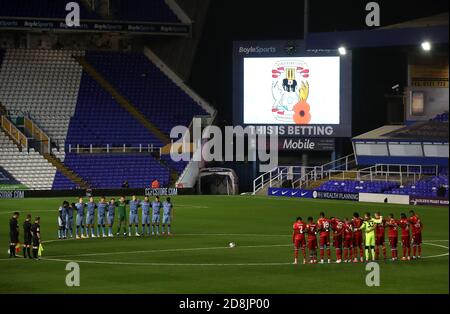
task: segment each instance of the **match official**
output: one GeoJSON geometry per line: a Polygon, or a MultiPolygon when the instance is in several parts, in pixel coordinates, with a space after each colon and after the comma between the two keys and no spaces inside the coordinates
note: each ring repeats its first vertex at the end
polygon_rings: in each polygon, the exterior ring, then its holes
{"type": "Polygon", "coordinates": [[[31,215],[27,213],[26,219],[23,225],[24,236],[23,253],[23,257],[27,259],[27,254],[30,259],[32,258],[31,251],[32,238],[31,229],[32,226],[31,221],[31,215]]]}
{"type": "Polygon", "coordinates": [[[14,212],[12,217],[11,218],[9,223],[10,227],[10,240],[9,253],[9,257],[17,257],[16,254],[16,246],[19,242],[19,229],[18,220],[19,214],[18,212],[14,212]]]}
{"type": "Polygon", "coordinates": [[[40,224],[40,217],[36,217],[35,221],[31,228],[32,237],[33,253],[33,257],[34,259],[38,259],[38,252],[40,244],[41,239],[40,224]]]}

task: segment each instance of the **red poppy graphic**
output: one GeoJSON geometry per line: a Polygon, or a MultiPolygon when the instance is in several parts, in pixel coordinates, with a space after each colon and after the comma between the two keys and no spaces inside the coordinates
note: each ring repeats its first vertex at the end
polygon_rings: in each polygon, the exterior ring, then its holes
{"type": "Polygon", "coordinates": [[[299,102],[293,107],[294,112],[293,119],[296,124],[307,124],[309,123],[311,119],[310,108],[309,104],[305,101],[304,100],[299,102]]]}

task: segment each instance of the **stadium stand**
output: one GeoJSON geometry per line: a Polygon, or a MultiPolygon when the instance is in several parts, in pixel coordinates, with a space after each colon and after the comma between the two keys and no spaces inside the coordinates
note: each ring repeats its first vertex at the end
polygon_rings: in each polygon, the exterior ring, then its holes
{"type": "Polygon", "coordinates": [[[325,182],[316,189],[318,191],[352,193],[380,193],[389,194],[410,195],[424,197],[448,197],[448,175],[441,174],[437,176],[428,176],[419,180],[414,183],[409,183],[403,186],[398,183],[400,182],[390,181],[369,181],[347,180],[330,180],[325,182]],[[438,192],[441,188],[442,192],[438,192]],[[440,196],[439,193],[443,193],[440,196]]]}
{"type": "Polygon", "coordinates": [[[91,76],[83,72],[77,100],[76,109],[73,116],[70,121],[69,129],[67,134],[66,143],[74,145],[89,145],[89,144],[106,146],[107,144],[120,146],[124,144],[138,146],[141,144],[153,144],[157,146],[162,146],[161,142],[117,103],[91,76]]]}
{"type": "MultiPolygon", "coordinates": [[[[155,65],[142,53],[106,52],[87,52],[76,50],[54,50],[9,49],[0,51],[0,100],[12,117],[28,116],[45,132],[49,135],[53,144],[52,153],[68,167],[93,187],[115,187],[127,179],[135,188],[141,184],[147,184],[156,178],[164,186],[170,179],[169,168],[181,175],[188,162],[173,162],[169,156],[162,156],[162,162],[152,159],[148,164],[143,164],[149,172],[130,173],[130,178],[120,173],[113,173],[118,176],[110,181],[92,180],[90,174],[86,177],[87,171],[100,160],[97,154],[86,154],[77,157],[74,148],[80,146],[106,147],[107,145],[133,147],[146,146],[162,147],[165,143],[119,104],[114,96],[94,77],[86,72],[79,60],[84,57],[107,81],[164,134],[169,134],[172,127],[176,125],[189,126],[194,116],[210,116],[207,112],[186,92],[155,65]],[[92,160],[72,169],[78,158],[83,161],[92,160]],[[66,161],[66,151],[71,147],[70,158],[66,161]],[[83,165],[90,166],[86,170],[83,165]]],[[[51,165],[52,171],[47,173],[51,178],[47,178],[45,186],[51,186],[55,189],[73,189],[79,187],[51,165]]],[[[104,160],[116,160],[128,167],[140,162],[140,156],[121,154],[104,160]]],[[[24,164],[25,168],[31,171],[31,165],[24,164]]],[[[29,154],[16,150],[16,154],[29,154]]],[[[19,180],[13,170],[12,175],[19,180]]],[[[32,151],[33,156],[39,153],[32,151]]],[[[37,185],[29,185],[33,189],[37,185]]]]}
{"type": "Polygon", "coordinates": [[[11,185],[15,185],[21,183],[19,182],[13,178],[13,176],[9,174],[10,173],[0,166],[0,186],[11,185]]]}
{"type": "MultiPolygon", "coordinates": [[[[169,170],[161,166],[159,162],[153,158],[148,154],[85,154],[67,153],[64,163],[79,174],[95,188],[120,188],[124,180],[128,180],[130,188],[142,187],[149,186],[152,180],[157,179],[164,187],[169,181],[169,170]]],[[[55,179],[53,186],[54,189],[64,189],[68,186],[73,189],[73,185],[69,186],[65,180],[60,178],[65,176],[58,175],[55,179]]]]}
{"type": "Polygon", "coordinates": [[[410,195],[424,197],[437,197],[439,196],[448,198],[449,194],[448,181],[448,176],[444,175],[440,175],[438,176],[434,176],[420,180],[415,183],[412,183],[384,192],[386,194],[391,194],[410,195]],[[442,195],[439,195],[439,188],[443,189],[442,195]]]}
{"type": "MultiPolygon", "coordinates": [[[[21,0],[16,0],[12,1],[8,0],[0,0],[0,7],[1,9],[0,16],[9,17],[26,17],[49,18],[65,18],[67,11],[65,11],[65,6],[66,2],[54,0],[41,0],[37,1],[21,0]]],[[[90,19],[97,20],[101,19],[99,15],[83,6],[82,1],[80,2],[80,15],[85,19],[90,19]]]]}
{"type": "Polygon", "coordinates": [[[41,155],[32,149],[28,152],[19,150],[18,146],[3,133],[3,131],[0,131],[0,166],[10,173],[14,178],[31,189],[44,190],[51,189],[56,169],[41,155]]]}
{"type": "Polygon", "coordinates": [[[8,49],[5,54],[0,74],[0,100],[13,115],[23,115],[28,113],[31,117],[52,139],[63,147],[68,129],[70,117],[74,114],[82,70],[81,66],[71,57],[75,55],[83,55],[82,51],[60,50],[46,50],[8,49]]]}
{"type": "Polygon", "coordinates": [[[444,113],[439,114],[434,117],[433,119],[434,121],[443,122],[447,122],[448,124],[449,120],[449,114],[448,112],[444,112],[444,113]]]}
{"type": "Polygon", "coordinates": [[[394,182],[376,181],[365,181],[343,180],[329,180],[320,186],[317,190],[320,191],[334,192],[357,193],[382,193],[400,185],[394,182]]]}
{"type": "Polygon", "coordinates": [[[210,115],[163,73],[142,53],[110,52],[86,52],[86,60],[92,65],[105,77],[138,109],[153,123],[162,131],[169,134],[173,126],[180,125],[189,126],[193,116],[208,116],[210,115]]]}
{"type": "Polygon", "coordinates": [[[55,190],[72,190],[77,188],[78,187],[77,184],[72,181],[65,176],[59,171],[56,171],[52,186],[52,189],[55,190]]]}
{"type": "Polygon", "coordinates": [[[155,22],[180,23],[180,21],[174,13],[169,7],[164,0],[119,0],[117,2],[116,15],[116,19],[124,21],[132,21],[155,22]]]}
{"type": "Polygon", "coordinates": [[[181,174],[188,163],[187,161],[180,161],[176,162],[171,159],[170,155],[161,155],[161,159],[171,168],[177,171],[179,175],[180,174],[181,174]]]}

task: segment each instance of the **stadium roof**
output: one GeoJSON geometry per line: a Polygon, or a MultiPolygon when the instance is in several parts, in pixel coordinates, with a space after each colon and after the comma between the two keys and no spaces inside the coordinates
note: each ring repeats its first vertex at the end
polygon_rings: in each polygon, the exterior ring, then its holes
{"type": "Polygon", "coordinates": [[[352,140],[385,140],[390,138],[384,135],[397,130],[398,130],[404,127],[403,125],[387,125],[381,127],[362,134],[355,137],[354,136],[352,140]]]}
{"type": "Polygon", "coordinates": [[[344,46],[349,49],[356,48],[393,46],[401,46],[418,45],[425,39],[437,44],[444,44],[448,43],[449,34],[448,33],[448,21],[449,15],[447,11],[446,13],[435,15],[429,17],[417,19],[397,24],[390,25],[369,30],[336,32],[308,33],[306,41],[307,49],[337,49],[337,47],[344,46]]]}
{"type": "Polygon", "coordinates": [[[401,23],[389,25],[387,26],[378,28],[378,30],[383,29],[389,29],[410,28],[429,27],[444,26],[448,26],[449,24],[449,12],[439,14],[427,17],[416,19],[409,21],[401,23]]]}
{"type": "Polygon", "coordinates": [[[449,142],[449,134],[448,123],[433,121],[426,121],[409,126],[399,125],[387,125],[357,136],[352,139],[352,141],[410,141],[421,142],[425,141],[442,142],[449,142]]]}

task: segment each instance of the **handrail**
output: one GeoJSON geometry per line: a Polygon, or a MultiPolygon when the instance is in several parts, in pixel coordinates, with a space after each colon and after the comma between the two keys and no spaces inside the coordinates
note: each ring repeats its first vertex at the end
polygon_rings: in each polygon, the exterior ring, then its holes
{"type": "Polygon", "coordinates": [[[265,173],[262,174],[253,180],[253,194],[255,194],[260,190],[267,186],[272,187],[275,183],[280,184],[285,180],[292,180],[293,183],[296,176],[302,176],[303,173],[312,167],[296,166],[278,166],[265,173]]]}
{"type": "Polygon", "coordinates": [[[139,144],[139,146],[127,146],[127,144],[119,145],[115,145],[117,146],[107,144],[105,145],[97,145],[89,144],[91,145],[72,144],[68,144],[67,151],[69,153],[156,153],[161,154],[162,147],[156,146],[152,144],[139,144]]]}
{"type": "Polygon", "coordinates": [[[1,126],[11,137],[15,142],[23,148],[28,149],[28,140],[26,136],[4,115],[2,115],[1,118],[1,126]]]}
{"type": "Polygon", "coordinates": [[[32,120],[28,117],[24,116],[24,129],[28,131],[32,136],[32,137],[38,141],[43,144],[43,150],[42,148],[43,153],[51,153],[51,144],[50,137],[32,120]]]}
{"type": "Polygon", "coordinates": [[[354,154],[350,154],[320,166],[316,166],[309,172],[297,180],[293,181],[293,186],[297,186],[301,189],[304,185],[308,185],[310,181],[315,181],[320,180],[326,177],[328,171],[332,170],[336,170],[339,168],[343,167],[346,169],[339,169],[339,171],[348,171],[351,164],[356,164],[356,160],[354,158],[354,154]],[[331,168],[328,167],[331,166],[331,168]]]}
{"type": "Polygon", "coordinates": [[[332,170],[343,167],[348,170],[350,164],[355,163],[354,155],[350,154],[320,166],[282,166],[276,167],[269,171],[259,176],[253,180],[253,194],[255,194],[266,186],[272,187],[274,181],[275,182],[282,183],[284,177],[287,177],[286,168],[291,167],[292,169],[299,168],[300,172],[293,171],[288,174],[293,176],[292,183],[292,187],[299,186],[300,188],[305,184],[309,183],[309,181],[314,181],[322,179],[325,177],[326,171],[332,170]],[[296,174],[301,176],[299,178],[295,179],[296,174]]]}

